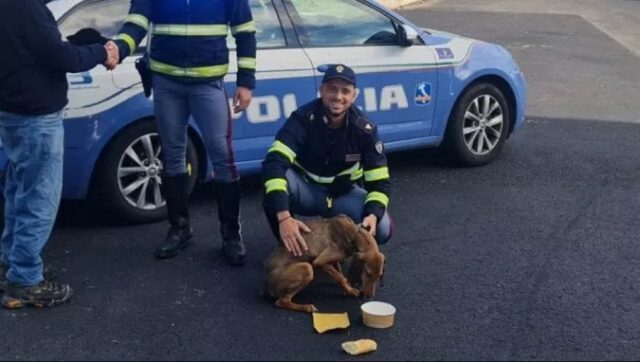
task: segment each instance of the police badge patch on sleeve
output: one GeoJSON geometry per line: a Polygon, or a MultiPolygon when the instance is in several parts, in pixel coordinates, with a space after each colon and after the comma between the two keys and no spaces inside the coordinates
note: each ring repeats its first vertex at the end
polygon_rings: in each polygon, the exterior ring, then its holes
{"type": "Polygon", "coordinates": [[[376,151],[380,154],[382,154],[384,149],[383,143],[380,141],[378,141],[375,145],[375,147],[376,151]]]}

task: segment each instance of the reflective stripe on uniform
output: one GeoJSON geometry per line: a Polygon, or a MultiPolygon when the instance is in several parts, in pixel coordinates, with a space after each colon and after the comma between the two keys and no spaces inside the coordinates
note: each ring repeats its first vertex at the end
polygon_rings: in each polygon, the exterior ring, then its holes
{"type": "Polygon", "coordinates": [[[152,34],[155,35],[184,36],[227,36],[228,32],[228,26],[223,24],[215,25],[180,24],[154,24],[152,27],[152,34]]]}
{"type": "Polygon", "coordinates": [[[239,57],[238,60],[238,68],[252,69],[255,70],[256,68],[256,58],[243,57],[239,57]]]}
{"type": "Polygon", "coordinates": [[[240,32],[245,32],[249,33],[252,32],[256,32],[256,27],[255,23],[252,19],[251,21],[231,27],[231,31],[233,35],[234,35],[240,32]]]}
{"type": "Polygon", "coordinates": [[[351,180],[354,181],[358,180],[358,179],[362,178],[363,174],[363,170],[364,169],[360,168],[359,169],[355,171],[355,172],[351,174],[351,180]]]}
{"type": "Polygon", "coordinates": [[[370,170],[364,172],[364,177],[366,182],[376,181],[384,179],[389,179],[389,172],[388,167],[384,166],[386,167],[382,167],[370,170]]]}
{"type": "Polygon", "coordinates": [[[296,158],[296,153],[284,143],[278,140],[275,140],[272,145],[271,147],[268,151],[268,153],[273,152],[277,152],[279,153],[288,159],[290,163],[293,163],[295,158],[296,158]]]}
{"type": "Polygon", "coordinates": [[[365,199],[365,203],[371,202],[373,201],[380,202],[386,208],[389,202],[389,200],[388,196],[383,193],[375,191],[368,193],[365,199]]]}
{"type": "Polygon", "coordinates": [[[350,168],[343,171],[338,174],[337,176],[350,175],[350,181],[354,181],[362,177],[362,173],[363,171],[361,167],[359,162],[357,162],[357,163],[350,167],[350,168]]]}
{"type": "Polygon", "coordinates": [[[277,178],[268,180],[264,183],[265,189],[266,194],[267,194],[274,191],[281,191],[288,192],[287,189],[287,180],[282,178],[277,178]]]}
{"type": "Polygon", "coordinates": [[[294,161],[294,165],[298,167],[304,172],[307,177],[318,183],[325,184],[330,184],[334,181],[335,177],[333,176],[326,177],[317,175],[308,171],[303,167],[296,161],[294,161]]]}
{"type": "Polygon", "coordinates": [[[139,26],[143,28],[146,32],[148,30],[149,26],[149,21],[145,16],[138,14],[130,14],[126,16],[125,21],[139,26]]]}
{"type": "Polygon", "coordinates": [[[228,64],[224,64],[208,66],[185,68],[175,66],[163,63],[150,59],[150,68],[156,72],[173,76],[182,77],[206,78],[210,77],[223,76],[228,73],[228,64]]]}
{"type": "Polygon", "coordinates": [[[128,46],[130,50],[129,54],[133,54],[135,52],[136,48],[136,43],[134,39],[130,35],[123,33],[117,35],[114,39],[117,39],[125,41],[128,46]]]}
{"type": "Polygon", "coordinates": [[[339,173],[335,176],[320,176],[313,173],[307,170],[298,163],[294,161],[294,164],[302,170],[309,178],[318,183],[327,184],[333,183],[336,177],[347,175],[350,175],[350,180],[354,181],[362,176],[362,170],[359,162],[355,164],[349,168],[339,173]]]}

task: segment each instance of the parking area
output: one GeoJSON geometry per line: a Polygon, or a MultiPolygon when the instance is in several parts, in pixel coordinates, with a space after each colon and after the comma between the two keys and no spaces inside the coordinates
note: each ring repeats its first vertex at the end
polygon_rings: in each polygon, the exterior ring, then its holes
{"type": "Polygon", "coordinates": [[[392,303],[398,308],[397,323],[389,330],[372,330],[362,325],[358,310],[362,300],[346,298],[329,280],[321,279],[300,295],[300,301],[313,302],[324,312],[349,312],[351,328],[318,336],[313,330],[310,316],[277,309],[259,294],[263,280],[262,263],[274,243],[261,209],[261,182],[256,176],[243,179],[243,231],[249,250],[247,265],[239,269],[227,266],[218,253],[217,222],[211,192],[206,185],[197,189],[191,201],[196,243],[177,258],[158,262],[153,256],[154,247],[166,232],[166,223],[126,226],[116,223],[110,216],[90,211],[85,203],[65,202],[44,257],[58,268],[59,279],[70,282],[77,292],[70,304],[49,310],[0,311],[0,359],[251,360],[352,360],[339,349],[343,341],[364,338],[376,339],[380,350],[362,360],[500,359],[633,359],[640,353],[640,314],[637,309],[640,274],[640,227],[636,221],[640,208],[640,158],[638,152],[640,101],[640,58],[579,15],[517,13],[448,8],[445,1],[431,6],[410,6],[401,12],[417,24],[500,43],[513,52],[528,78],[530,98],[526,125],[509,141],[498,159],[486,167],[461,169],[442,162],[438,151],[409,151],[389,157],[393,189],[390,208],[398,231],[383,251],[388,257],[388,272],[376,299],[392,303]]]}

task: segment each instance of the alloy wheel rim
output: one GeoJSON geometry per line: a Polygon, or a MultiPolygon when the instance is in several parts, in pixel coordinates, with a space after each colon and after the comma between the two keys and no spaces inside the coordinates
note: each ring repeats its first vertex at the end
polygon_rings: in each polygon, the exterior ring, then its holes
{"type": "Polygon", "coordinates": [[[470,103],[465,112],[463,126],[463,136],[465,144],[469,151],[476,155],[485,155],[491,152],[498,144],[501,138],[504,127],[504,113],[501,104],[492,96],[488,94],[484,94],[477,97],[470,103]]]}
{"type": "Polygon", "coordinates": [[[157,133],[148,133],[134,140],[126,149],[119,161],[118,166],[118,176],[117,176],[119,191],[128,204],[139,209],[148,210],[155,210],[163,206],[165,202],[160,189],[162,183],[161,174],[163,169],[163,165],[160,159],[161,147],[159,137],[157,133]]]}

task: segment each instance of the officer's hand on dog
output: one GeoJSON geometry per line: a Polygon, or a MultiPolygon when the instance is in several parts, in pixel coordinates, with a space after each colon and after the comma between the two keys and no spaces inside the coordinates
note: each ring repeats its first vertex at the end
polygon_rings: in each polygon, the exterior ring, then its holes
{"type": "Polygon", "coordinates": [[[238,113],[245,110],[249,105],[252,98],[252,90],[248,88],[239,86],[236,89],[234,97],[234,113],[238,113]]]}
{"type": "Polygon", "coordinates": [[[371,235],[375,237],[376,233],[377,225],[377,218],[375,215],[371,214],[364,218],[362,222],[362,226],[366,228],[371,235]]]}
{"type": "Polygon", "coordinates": [[[295,219],[287,212],[286,214],[278,214],[280,236],[283,243],[288,251],[295,256],[302,256],[304,252],[308,249],[301,232],[312,232],[303,222],[295,219]]]}

